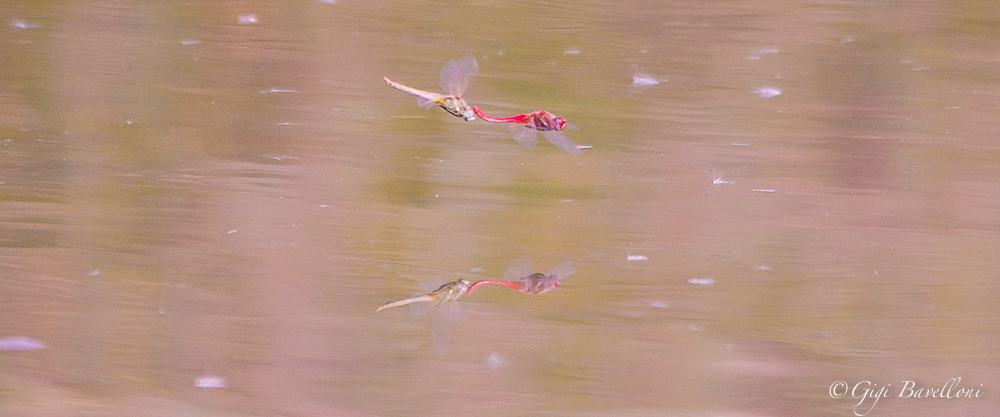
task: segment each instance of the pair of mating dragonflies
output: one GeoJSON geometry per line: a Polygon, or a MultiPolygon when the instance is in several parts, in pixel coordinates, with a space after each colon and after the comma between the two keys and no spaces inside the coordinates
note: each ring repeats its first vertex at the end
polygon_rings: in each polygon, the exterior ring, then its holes
{"type": "Polygon", "coordinates": [[[425,315],[432,307],[439,305],[432,319],[431,328],[432,341],[437,352],[443,355],[447,350],[452,338],[451,326],[464,320],[465,316],[456,302],[462,296],[473,293],[478,287],[485,285],[501,285],[527,294],[538,295],[559,289],[561,282],[576,272],[571,261],[564,262],[548,273],[532,273],[531,263],[530,259],[521,259],[511,264],[504,273],[504,281],[484,280],[473,283],[463,279],[450,282],[435,288],[435,284],[421,283],[420,288],[427,293],[418,293],[411,297],[387,303],[378,307],[377,311],[399,306],[410,305],[412,316],[417,317],[425,315]]]}
{"type": "Polygon", "coordinates": [[[475,120],[477,115],[484,120],[496,123],[511,123],[510,128],[515,140],[525,146],[534,146],[537,142],[537,131],[541,133],[552,144],[573,154],[582,154],[582,148],[561,132],[566,129],[575,130],[576,126],[570,124],[562,117],[543,111],[504,118],[499,118],[486,115],[476,106],[470,106],[462,97],[472,77],[478,73],[478,64],[473,56],[466,56],[458,61],[452,60],[447,61],[442,68],[440,78],[441,86],[448,94],[430,92],[403,85],[384,77],[385,82],[390,86],[418,97],[418,106],[428,109],[436,104],[453,115],[469,121],[475,120]]]}

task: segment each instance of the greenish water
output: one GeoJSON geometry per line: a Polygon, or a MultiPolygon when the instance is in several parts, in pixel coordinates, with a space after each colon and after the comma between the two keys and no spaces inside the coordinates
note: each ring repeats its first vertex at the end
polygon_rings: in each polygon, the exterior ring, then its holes
{"type": "Polygon", "coordinates": [[[482,3],[336,0],[282,4],[90,2],[12,5],[5,10],[0,75],[0,337],[25,336],[44,343],[44,350],[0,350],[0,415],[227,415],[853,415],[982,415],[997,408],[997,271],[1000,240],[1000,148],[997,144],[996,9],[985,3],[508,2],[482,3]],[[501,279],[508,263],[525,256],[543,270],[573,259],[577,272],[556,291],[534,297],[501,288],[485,288],[460,300],[469,319],[457,325],[447,354],[434,352],[428,319],[375,307],[411,294],[422,281],[501,279]],[[534,149],[518,146],[504,125],[463,121],[437,109],[419,109],[413,97],[385,86],[382,76],[436,92],[441,63],[470,54],[480,67],[464,98],[492,115],[508,116],[546,109],[580,127],[567,135],[592,148],[575,157],[542,140],[534,149]],[[957,376],[964,388],[983,390],[980,398],[900,398],[904,385],[940,388],[957,376]],[[834,397],[835,382],[876,384],[894,394],[878,401],[834,397]]]}

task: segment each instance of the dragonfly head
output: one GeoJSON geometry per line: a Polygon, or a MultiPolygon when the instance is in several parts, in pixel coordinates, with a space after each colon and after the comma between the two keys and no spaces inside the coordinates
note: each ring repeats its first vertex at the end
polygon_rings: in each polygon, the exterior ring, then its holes
{"type": "Polygon", "coordinates": [[[476,120],[477,117],[472,109],[466,108],[462,114],[461,117],[465,119],[467,121],[472,121],[476,120]]]}
{"type": "Polygon", "coordinates": [[[556,116],[554,120],[556,130],[561,131],[567,128],[568,124],[567,122],[564,118],[560,116],[556,116]]]}

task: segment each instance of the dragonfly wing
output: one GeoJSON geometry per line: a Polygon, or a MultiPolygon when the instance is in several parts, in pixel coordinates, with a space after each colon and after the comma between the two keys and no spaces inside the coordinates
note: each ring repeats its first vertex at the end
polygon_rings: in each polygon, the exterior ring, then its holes
{"type": "Polygon", "coordinates": [[[537,141],[537,131],[528,127],[525,124],[515,123],[510,125],[510,130],[516,141],[526,147],[531,147],[536,145],[537,141]]]}
{"type": "Polygon", "coordinates": [[[465,321],[465,313],[461,311],[458,304],[454,302],[444,302],[441,306],[435,313],[431,325],[431,331],[432,341],[436,351],[443,356],[447,351],[453,338],[452,325],[465,321]]]}
{"type": "Polygon", "coordinates": [[[568,122],[565,128],[565,129],[574,130],[578,130],[578,128],[576,125],[569,123],[568,122]]]}
{"type": "Polygon", "coordinates": [[[440,288],[446,282],[439,280],[435,280],[431,281],[418,282],[418,288],[421,292],[426,293],[431,293],[440,288]]]}
{"type": "Polygon", "coordinates": [[[423,98],[418,97],[417,102],[418,106],[422,108],[427,109],[431,108],[437,104],[436,101],[434,101],[423,98]]]}
{"type": "Polygon", "coordinates": [[[419,318],[425,316],[436,303],[437,305],[437,301],[429,299],[418,302],[414,302],[409,304],[410,308],[410,313],[411,317],[415,318],[419,318]]]}
{"type": "Polygon", "coordinates": [[[511,281],[518,280],[531,274],[532,261],[528,258],[522,258],[524,259],[519,259],[511,263],[507,268],[504,274],[504,279],[507,281],[511,281]]]}
{"type": "Polygon", "coordinates": [[[470,55],[460,59],[459,61],[452,60],[448,60],[442,68],[440,76],[441,87],[452,96],[457,97],[461,97],[467,88],[472,77],[478,74],[478,65],[474,57],[470,55]]]}
{"type": "Polygon", "coordinates": [[[566,261],[561,264],[548,273],[547,276],[551,276],[554,275],[560,282],[564,280],[577,271],[573,267],[574,261],[566,261]]]}
{"type": "Polygon", "coordinates": [[[560,148],[572,154],[582,154],[582,151],[576,143],[572,139],[558,131],[554,130],[542,131],[543,136],[550,142],[560,148]]]}

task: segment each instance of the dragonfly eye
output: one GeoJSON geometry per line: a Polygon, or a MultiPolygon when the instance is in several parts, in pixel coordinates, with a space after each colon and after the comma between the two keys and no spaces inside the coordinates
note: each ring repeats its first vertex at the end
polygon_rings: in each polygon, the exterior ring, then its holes
{"type": "Polygon", "coordinates": [[[564,118],[562,117],[556,117],[555,121],[557,126],[557,130],[565,130],[568,124],[564,118]]]}

